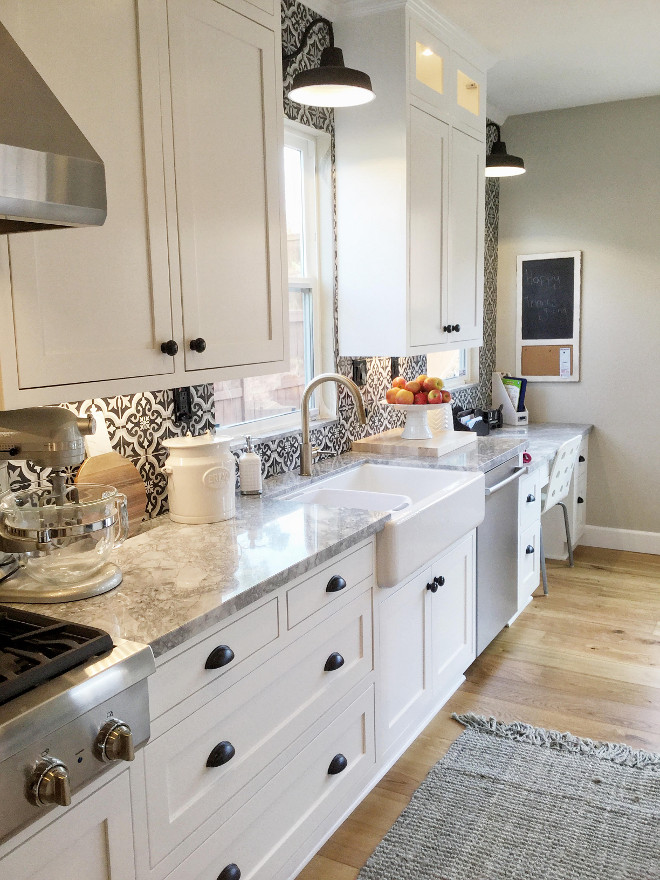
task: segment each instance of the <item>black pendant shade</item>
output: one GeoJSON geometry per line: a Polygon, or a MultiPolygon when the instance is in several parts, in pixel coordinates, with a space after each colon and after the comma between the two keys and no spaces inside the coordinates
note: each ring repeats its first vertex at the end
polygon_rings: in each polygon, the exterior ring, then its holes
{"type": "Polygon", "coordinates": [[[522,158],[508,154],[506,148],[506,144],[501,140],[500,129],[496,123],[488,122],[487,128],[492,126],[497,129],[497,140],[494,142],[490,152],[486,158],[486,163],[485,176],[490,177],[514,176],[525,173],[524,162],[522,158]]]}
{"type": "Polygon", "coordinates": [[[345,67],[342,50],[334,45],[334,35],[331,21],[318,17],[309,24],[303,35],[300,47],[292,53],[283,55],[283,62],[285,69],[289,62],[301,54],[313,27],[321,23],[329,28],[331,46],[323,49],[319,67],[301,71],[294,78],[288,97],[295,102],[322,107],[339,107],[354,106],[370,102],[375,98],[370,78],[365,72],[345,67]]]}

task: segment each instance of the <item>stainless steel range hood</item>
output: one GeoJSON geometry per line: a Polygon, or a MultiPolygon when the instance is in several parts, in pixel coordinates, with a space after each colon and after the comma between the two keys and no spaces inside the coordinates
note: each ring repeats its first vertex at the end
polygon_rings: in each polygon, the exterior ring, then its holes
{"type": "Polygon", "coordinates": [[[100,226],[105,222],[107,212],[104,164],[87,140],[3,25],[0,22],[0,234],[73,226],[100,226]]]}

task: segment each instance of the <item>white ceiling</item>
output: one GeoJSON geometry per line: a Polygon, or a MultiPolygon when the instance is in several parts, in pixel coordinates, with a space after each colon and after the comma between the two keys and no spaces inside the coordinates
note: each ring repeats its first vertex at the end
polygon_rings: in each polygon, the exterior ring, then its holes
{"type": "Polygon", "coordinates": [[[444,16],[475,39],[499,60],[488,71],[488,106],[490,116],[500,122],[512,115],[660,94],[660,0],[427,0],[444,16]]]}

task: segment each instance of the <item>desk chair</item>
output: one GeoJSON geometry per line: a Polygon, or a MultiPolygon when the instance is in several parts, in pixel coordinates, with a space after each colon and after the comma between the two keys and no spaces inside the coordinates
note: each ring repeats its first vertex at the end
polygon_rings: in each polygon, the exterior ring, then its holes
{"type": "MultiPolygon", "coordinates": [[[[542,515],[556,505],[561,506],[563,512],[570,567],[574,566],[573,553],[567,507],[563,500],[568,494],[578,455],[582,437],[578,436],[563,443],[558,450],[551,469],[548,484],[542,492],[541,513],[542,515]]],[[[542,529],[541,525],[540,542],[541,568],[544,594],[548,596],[548,589],[542,529]]]]}

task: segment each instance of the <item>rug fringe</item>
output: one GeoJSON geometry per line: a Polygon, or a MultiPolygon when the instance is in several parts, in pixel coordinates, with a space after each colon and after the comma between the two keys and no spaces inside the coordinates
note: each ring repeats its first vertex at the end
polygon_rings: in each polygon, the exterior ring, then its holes
{"type": "Polygon", "coordinates": [[[628,767],[643,769],[660,769],[660,755],[640,749],[634,749],[626,745],[599,741],[578,737],[568,732],[563,733],[533,726],[523,722],[506,723],[472,713],[459,714],[453,713],[451,717],[466,727],[503,738],[586,756],[590,756],[628,767]]]}

